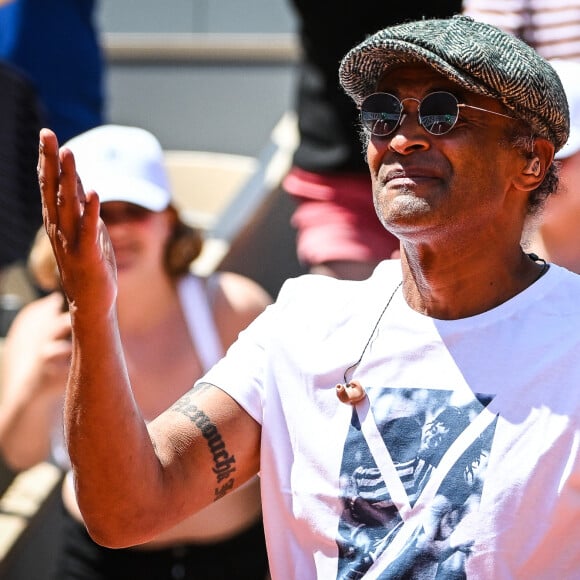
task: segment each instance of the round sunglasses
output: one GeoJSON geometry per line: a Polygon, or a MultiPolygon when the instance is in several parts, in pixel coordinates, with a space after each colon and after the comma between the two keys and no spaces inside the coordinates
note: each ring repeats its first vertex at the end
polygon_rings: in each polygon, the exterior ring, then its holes
{"type": "Polygon", "coordinates": [[[417,113],[419,125],[432,135],[444,135],[451,131],[457,122],[460,108],[467,108],[496,115],[502,117],[515,120],[515,118],[501,113],[465,104],[459,103],[457,97],[451,93],[443,91],[437,91],[427,95],[421,100],[409,97],[401,100],[393,94],[380,92],[369,95],[363,102],[361,106],[361,122],[364,128],[373,135],[382,137],[390,135],[396,130],[406,115],[403,107],[404,101],[414,101],[418,103],[417,113]]]}

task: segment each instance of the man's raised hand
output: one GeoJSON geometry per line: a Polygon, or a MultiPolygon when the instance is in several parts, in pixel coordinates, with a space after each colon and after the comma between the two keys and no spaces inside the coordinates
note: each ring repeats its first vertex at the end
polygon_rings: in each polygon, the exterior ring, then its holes
{"type": "Polygon", "coordinates": [[[93,191],[84,192],[81,181],[76,172],[73,153],[64,147],[60,150],[56,135],[48,129],[42,129],[40,133],[38,175],[42,201],[43,220],[57,261],[63,289],[73,312],[85,306],[94,314],[107,312],[113,307],[116,296],[116,270],[113,249],[106,229],[99,217],[99,196],[93,191]]]}

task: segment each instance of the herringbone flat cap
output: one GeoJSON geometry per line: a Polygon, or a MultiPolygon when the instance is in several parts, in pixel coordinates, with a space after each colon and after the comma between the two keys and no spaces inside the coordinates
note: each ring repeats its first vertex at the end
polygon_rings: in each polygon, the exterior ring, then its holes
{"type": "Polygon", "coordinates": [[[340,81],[345,91],[359,105],[365,97],[375,91],[379,78],[392,68],[409,63],[425,63],[467,90],[499,100],[514,116],[528,123],[536,134],[551,140],[557,151],[567,142],[569,131],[569,112],[565,93],[557,73],[536,51],[519,39],[490,25],[465,16],[456,16],[452,18],[415,21],[387,28],[376,33],[351,50],[343,59],[339,73],[340,81]]]}

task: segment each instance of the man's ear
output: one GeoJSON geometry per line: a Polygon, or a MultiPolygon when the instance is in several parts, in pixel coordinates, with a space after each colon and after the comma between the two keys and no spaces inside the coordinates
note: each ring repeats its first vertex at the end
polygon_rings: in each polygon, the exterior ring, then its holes
{"type": "Polygon", "coordinates": [[[538,157],[533,157],[532,159],[528,160],[528,164],[524,167],[523,171],[522,171],[524,175],[532,175],[538,177],[541,173],[542,168],[541,163],[538,157]]]}
{"type": "Polygon", "coordinates": [[[554,156],[554,145],[546,139],[537,137],[534,141],[533,151],[530,156],[522,161],[521,169],[519,174],[515,176],[514,182],[519,189],[526,191],[530,191],[536,189],[542,182],[548,169],[552,163],[554,156]]]}

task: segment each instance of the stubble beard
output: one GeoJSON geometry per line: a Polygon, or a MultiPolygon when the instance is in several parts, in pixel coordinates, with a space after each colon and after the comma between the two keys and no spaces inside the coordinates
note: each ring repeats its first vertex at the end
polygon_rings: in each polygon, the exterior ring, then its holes
{"type": "Polygon", "coordinates": [[[398,190],[396,197],[389,199],[386,195],[374,194],[373,199],[374,206],[378,217],[385,228],[390,231],[395,232],[401,227],[418,223],[421,221],[421,217],[429,213],[430,207],[426,199],[415,195],[412,189],[407,187],[403,187],[398,190]]]}

